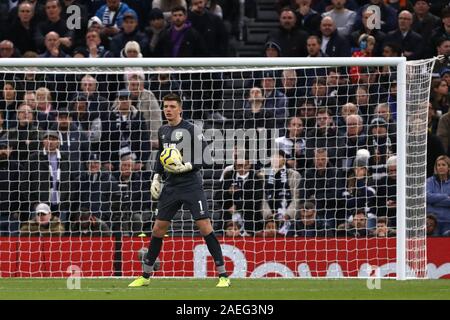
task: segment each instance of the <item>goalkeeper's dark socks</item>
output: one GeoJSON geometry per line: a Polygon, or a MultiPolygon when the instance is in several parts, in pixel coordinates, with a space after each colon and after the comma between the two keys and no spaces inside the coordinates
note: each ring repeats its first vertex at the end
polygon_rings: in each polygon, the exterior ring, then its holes
{"type": "Polygon", "coordinates": [[[144,260],[143,271],[143,277],[145,278],[149,278],[154,270],[154,265],[157,258],[158,257],[161,250],[163,239],[161,238],[156,237],[152,236],[148,252],[144,260]]]}
{"type": "Polygon", "coordinates": [[[224,261],[221,248],[219,243],[213,231],[209,235],[205,236],[204,237],[206,243],[209,251],[214,260],[216,267],[217,270],[220,276],[224,276],[226,277],[227,275],[225,270],[224,261]]]}

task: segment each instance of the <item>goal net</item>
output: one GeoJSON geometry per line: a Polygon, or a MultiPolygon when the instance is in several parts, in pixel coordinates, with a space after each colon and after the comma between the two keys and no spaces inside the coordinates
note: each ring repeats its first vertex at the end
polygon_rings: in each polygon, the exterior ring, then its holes
{"type": "MultiPolygon", "coordinates": [[[[374,275],[401,279],[426,277],[426,226],[425,197],[427,120],[431,73],[434,60],[406,62],[403,58],[257,59],[12,59],[0,62],[1,99],[0,106],[0,277],[63,277],[75,271],[82,276],[135,276],[141,273],[141,259],[149,243],[158,201],[151,198],[150,187],[158,152],[158,128],[166,123],[161,100],[169,93],[177,93],[183,101],[183,118],[194,123],[202,133],[203,184],[214,228],[222,246],[227,268],[233,277],[370,277],[374,275]]],[[[177,213],[165,238],[156,277],[215,277],[214,263],[186,207],[177,213]]]]}

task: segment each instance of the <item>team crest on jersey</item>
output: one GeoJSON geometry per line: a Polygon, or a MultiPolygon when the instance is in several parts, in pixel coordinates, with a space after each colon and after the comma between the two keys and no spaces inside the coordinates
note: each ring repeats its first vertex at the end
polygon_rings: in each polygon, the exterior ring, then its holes
{"type": "Polygon", "coordinates": [[[176,131],[175,134],[175,138],[176,140],[180,140],[182,139],[183,135],[182,131],[176,131]]]}

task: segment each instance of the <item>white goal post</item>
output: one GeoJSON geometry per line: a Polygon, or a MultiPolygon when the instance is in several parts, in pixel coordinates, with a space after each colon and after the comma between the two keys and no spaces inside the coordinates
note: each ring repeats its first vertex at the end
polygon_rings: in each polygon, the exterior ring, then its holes
{"type": "MultiPolygon", "coordinates": [[[[370,58],[170,58],[144,58],[134,59],[112,58],[105,59],[91,58],[40,58],[26,59],[20,58],[0,59],[0,80],[7,82],[5,74],[34,72],[39,73],[62,75],[74,73],[79,75],[90,74],[94,75],[123,74],[132,70],[141,70],[146,76],[161,73],[193,74],[217,72],[223,74],[241,73],[239,80],[245,81],[244,72],[255,72],[291,70],[312,70],[313,76],[321,68],[328,70],[358,66],[368,70],[372,67],[389,67],[395,79],[388,78],[392,83],[396,82],[397,92],[391,96],[396,97],[396,154],[397,165],[396,186],[396,247],[382,248],[385,252],[395,249],[395,271],[386,264],[382,273],[387,276],[394,274],[397,280],[427,278],[426,237],[426,214],[425,185],[427,117],[431,78],[434,59],[407,62],[405,57],[391,58],[382,58],[372,57],[370,58]]],[[[365,263],[370,264],[366,261],[358,261],[357,266],[352,269],[358,268],[358,277],[369,277],[373,275],[365,273],[361,266],[365,263]]],[[[242,237],[242,242],[251,241],[256,249],[256,241],[273,241],[266,238],[259,239],[242,237]]],[[[287,250],[284,260],[290,262],[295,260],[296,252],[287,250]]],[[[204,256],[204,260],[192,262],[194,266],[203,263],[202,268],[206,268],[207,260],[204,256]]],[[[190,275],[206,275],[206,271],[194,270],[190,275]]],[[[179,276],[176,270],[170,270],[168,276],[179,276]]],[[[230,255],[233,250],[245,250],[241,247],[228,250],[230,255]]],[[[285,277],[294,274],[286,270],[285,277]]],[[[121,272],[113,274],[126,275],[131,273],[121,272]]],[[[309,92],[309,84],[305,84],[306,92],[309,92]]],[[[388,96],[391,83],[387,83],[388,96]]],[[[322,237],[318,236],[316,240],[320,243],[322,237]]],[[[127,263],[123,257],[122,266],[127,263]]],[[[5,247],[0,247],[0,255],[5,247]]],[[[134,253],[128,257],[135,259],[134,253]]],[[[296,271],[301,274],[299,265],[296,271]]],[[[301,98],[309,99],[306,94],[301,98]]],[[[278,255],[275,247],[273,254],[278,255]]],[[[217,90],[211,85],[211,91],[217,90]]],[[[285,124],[289,120],[286,115],[285,124]]],[[[244,89],[251,89],[251,85],[244,89]]],[[[173,248],[175,256],[177,250],[173,248]]],[[[194,255],[187,255],[193,259],[194,255]]],[[[337,108],[341,107],[337,102],[337,108]]],[[[164,258],[162,264],[164,269],[164,258]]]]}

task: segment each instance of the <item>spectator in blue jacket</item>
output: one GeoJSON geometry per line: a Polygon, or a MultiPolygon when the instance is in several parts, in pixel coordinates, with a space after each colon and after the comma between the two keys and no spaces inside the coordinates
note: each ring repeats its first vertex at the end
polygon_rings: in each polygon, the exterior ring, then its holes
{"type": "Polygon", "coordinates": [[[437,219],[439,228],[439,233],[442,234],[446,231],[450,230],[450,157],[443,155],[438,157],[435,164],[434,175],[427,179],[427,212],[434,213],[437,219]]]}
{"type": "Polygon", "coordinates": [[[135,11],[130,9],[128,5],[124,3],[119,0],[106,0],[106,4],[100,7],[97,11],[95,15],[100,18],[104,26],[103,32],[106,36],[111,37],[119,33],[123,23],[124,18],[124,14],[129,11],[135,11]]]}

